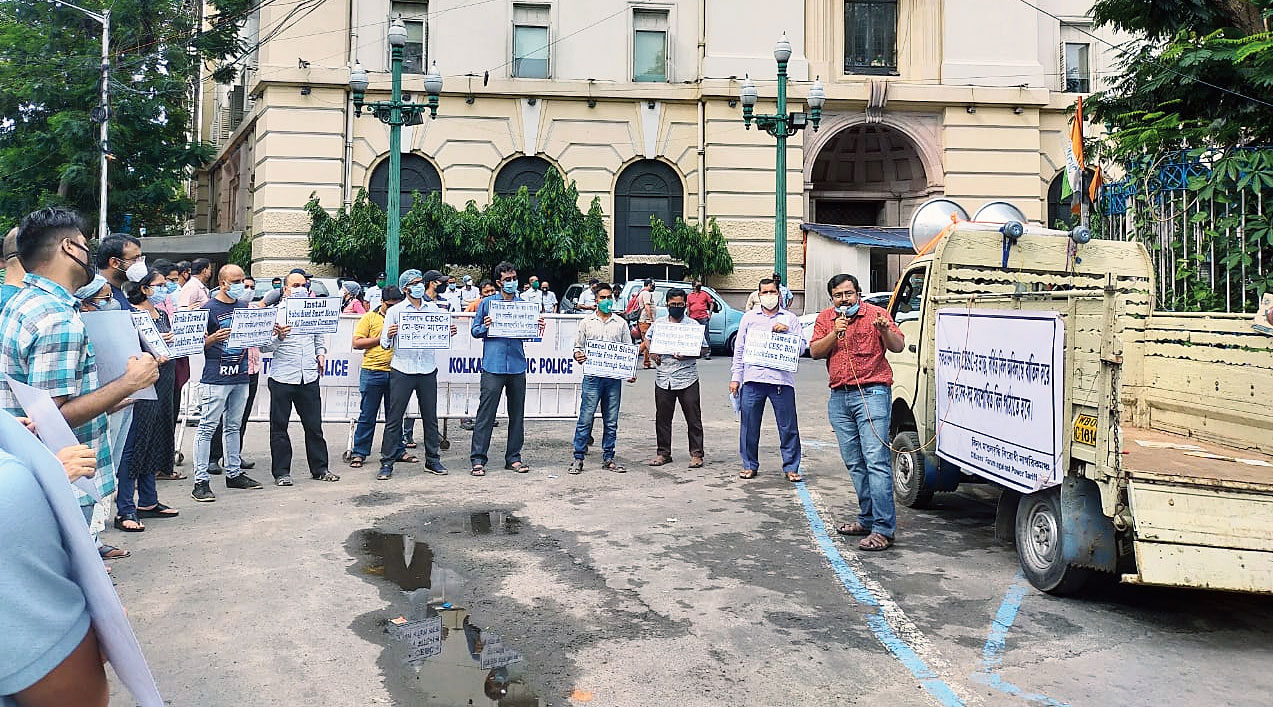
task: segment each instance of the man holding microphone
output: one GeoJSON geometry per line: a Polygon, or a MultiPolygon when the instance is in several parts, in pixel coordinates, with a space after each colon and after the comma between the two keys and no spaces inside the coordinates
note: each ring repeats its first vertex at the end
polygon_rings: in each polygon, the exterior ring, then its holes
{"type": "Polygon", "coordinates": [[[837,274],[829,280],[827,287],[833,305],[820,313],[815,322],[810,349],[813,359],[826,359],[831,391],[828,406],[829,421],[836,434],[841,454],[858,496],[859,514],[856,522],[839,524],[835,530],[842,535],[864,536],[858,547],[865,551],[881,551],[892,547],[896,521],[889,444],[892,372],[885,351],[900,352],[905,348],[904,336],[885,310],[862,300],[858,281],[853,275],[837,274]]]}

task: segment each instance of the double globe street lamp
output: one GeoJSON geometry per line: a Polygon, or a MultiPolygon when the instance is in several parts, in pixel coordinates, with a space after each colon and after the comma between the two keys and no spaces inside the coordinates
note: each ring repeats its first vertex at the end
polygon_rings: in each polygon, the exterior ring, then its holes
{"type": "Polygon", "coordinates": [[[427,110],[431,119],[436,118],[443,81],[435,60],[423,80],[428,103],[414,103],[402,100],[402,69],[404,49],[407,38],[406,28],[399,13],[391,22],[387,35],[391,50],[391,66],[392,84],[390,101],[368,102],[364,100],[369,83],[368,74],[357,61],[351,68],[349,83],[356,117],[366,114],[373,115],[382,122],[390,126],[389,167],[387,191],[387,215],[385,272],[388,282],[398,282],[399,266],[401,207],[401,128],[405,125],[416,125],[423,122],[423,114],[427,110]]]}
{"type": "Polygon", "coordinates": [[[787,67],[793,50],[785,32],[775,46],[773,54],[777,64],[777,109],[775,115],[757,115],[753,113],[758,97],[758,91],[749,76],[745,77],[740,92],[744,122],[748,130],[754,121],[756,126],[777,139],[776,169],[775,244],[774,270],[787,283],[787,170],[786,164],[787,138],[811,125],[815,132],[818,128],[827,96],[820,80],[815,80],[810,87],[806,100],[809,112],[787,112],[787,67]]]}

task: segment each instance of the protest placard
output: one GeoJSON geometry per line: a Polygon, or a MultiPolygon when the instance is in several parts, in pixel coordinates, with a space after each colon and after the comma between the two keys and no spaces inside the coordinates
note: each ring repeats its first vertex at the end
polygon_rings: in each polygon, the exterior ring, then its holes
{"type": "Polygon", "coordinates": [[[704,326],[695,322],[674,323],[670,321],[659,321],[654,324],[650,333],[650,353],[661,355],[677,355],[693,357],[699,356],[704,345],[704,326]]]}
{"type": "Polygon", "coordinates": [[[403,350],[420,349],[446,349],[450,346],[452,321],[450,312],[440,311],[404,311],[400,313],[395,348],[403,350]]]}
{"type": "Polygon", "coordinates": [[[490,315],[492,322],[488,332],[488,337],[495,337],[521,339],[534,339],[539,337],[539,329],[540,305],[534,302],[493,300],[490,305],[490,315]]]}
{"type": "Polygon", "coordinates": [[[205,337],[207,333],[207,321],[209,313],[206,309],[191,310],[175,312],[171,317],[173,340],[168,346],[171,358],[181,358],[198,355],[203,352],[205,337]]]}
{"type": "Polygon", "coordinates": [[[607,378],[628,379],[635,376],[636,361],[639,354],[639,347],[635,344],[627,344],[604,340],[588,340],[585,345],[585,353],[586,359],[583,365],[583,375],[607,378]]]}
{"type": "Polygon", "coordinates": [[[406,647],[406,654],[404,658],[404,663],[411,664],[417,664],[427,659],[442,654],[442,624],[440,615],[419,620],[411,621],[391,626],[391,631],[396,638],[404,643],[406,647]]]}
{"type": "Polygon", "coordinates": [[[330,334],[338,331],[341,299],[337,297],[307,298],[294,297],[283,300],[286,308],[285,322],[291,329],[291,334],[330,334]]]}
{"type": "Polygon", "coordinates": [[[226,348],[233,349],[260,346],[268,343],[273,335],[273,329],[276,322],[277,312],[272,308],[239,308],[232,311],[231,332],[225,344],[226,348]]]}
{"type": "Polygon", "coordinates": [[[790,372],[797,371],[801,350],[801,338],[799,334],[765,331],[750,333],[745,342],[743,360],[745,364],[790,372]]]}
{"type": "MultiPolygon", "coordinates": [[[[143,354],[138,332],[134,326],[130,312],[117,310],[88,312],[80,314],[95,355],[99,385],[104,385],[118,379],[125,374],[129,358],[143,354]]],[[[148,386],[128,397],[140,400],[157,400],[153,386],[148,386]]]]}
{"type": "Polygon", "coordinates": [[[146,349],[155,357],[171,358],[171,354],[167,345],[149,313],[142,311],[133,311],[131,315],[136,328],[146,349]]]}

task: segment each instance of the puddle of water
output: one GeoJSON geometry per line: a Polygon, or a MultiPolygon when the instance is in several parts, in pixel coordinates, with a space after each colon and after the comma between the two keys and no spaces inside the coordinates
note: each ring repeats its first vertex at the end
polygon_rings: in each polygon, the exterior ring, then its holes
{"type": "MultiPolygon", "coordinates": [[[[379,622],[385,632],[388,680],[404,682],[413,693],[412,704],[505,707],[546,707],[544,703],[523,683],[525,659],[493,629],[482,627],[459,602],[467,582],[459,573],[437,564],[432,548],[408,535],[369,530],[364,533],[363,549],[371,561],[362,568],[364,574],[381,577],[402,589],[406,603],[394,603],[379,622]]],[[[519,520],[504,511],[469,514],[448,524],[472,535],[513,534],[519,532],[519,520]]]]}

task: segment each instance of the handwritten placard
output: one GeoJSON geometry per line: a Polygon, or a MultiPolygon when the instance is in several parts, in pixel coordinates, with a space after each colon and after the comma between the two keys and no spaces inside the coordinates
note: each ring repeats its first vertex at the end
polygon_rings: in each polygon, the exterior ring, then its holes
{"type": "Polygon", "coordinates": [[[585,345],[585,353],[586,359],[583,365],[583,372],[585,376],[622,379],[634,378],[636,361],[639,354],[639,347],[635,344],[627,344],[604,340],[588,340],[585,345]]]}
{"type": "Polygon", "coordinates": [[[133,311],[131,315],[135,326],[141,338],[143,346],[156,358],[170,358],[171,354],[167,345],[149,313],[142,311],[133,311]]]}
{"type": "Polygon", "coordinates": [[[209,313],[206,309],[176,311],[171,317],[173,340],[168,346],[170,358],[181,358],[198,355],[203,352],[209,313]]]}
{"type": "Polygon", "coordinates": [[[801,350],[801,337],[797,334],[765,331],[750,333],[744,343],[744,351],[743,360],[746,364],[795,373],[798,367],[801,350]]]}
{"type": "Polygon", "coordinates": [[[422,620],[410,621],[391,627],[392,632],[398,640],[402,641],[406,647],[406,654],[404,658],[404,664],[417,664],[427,659],[442,654],[442,624],[440,616],[433,616],[422,620]]]}
{"type": "Polygon", "coordinates": [[[704,326],[694,322],[684,323],[674,323],[667,320],[656,322],[652,328],[649,335],[651,353],[661,355],[677,355],[695,357],[699,356],[704,343],[703,338],[704,326]]]}
{"type": "Polygon", "coordinates": [[[338,331],[341,299],[337,297],[309,298],[293,297],[283,301],[286,307],[286,321],[291,330],[290,334],[330,334],[338,331]]]}
{"type": "Polygon", "coordinates": [[[402,350],[417,349],[446,349],[450,347],[452,320],[450,311],[404,311],[400,315],[395,347],[402,350]]]}
{"type": "Polygon", "coordinates": [[[275,308],[239,308],[232,311],[231,332],[225,346],[231,349],[254,347],[266,344],[271,340],[277,316],[275,308]]]}
{"type": "Polygon", "coordinates": [[[534,339],[539,337],[539,328],[538,323],[541,305],[531,302],[493,300],[490,305],[490,315],[492,323],[487,336],[494,337],[520,339],[534,339]]]}
{"type": "Polygon", "coordinates": [[[502,642],[502,636],[483,632],[484,647],[479,657],[481,670],[489,670],[504,667],[514,663],[523,661],[522,656],[502,642]]]}

